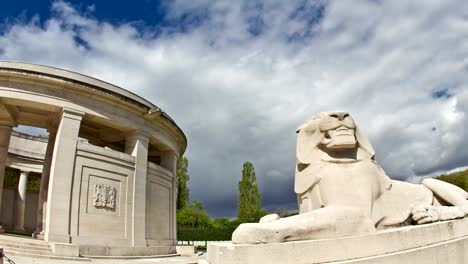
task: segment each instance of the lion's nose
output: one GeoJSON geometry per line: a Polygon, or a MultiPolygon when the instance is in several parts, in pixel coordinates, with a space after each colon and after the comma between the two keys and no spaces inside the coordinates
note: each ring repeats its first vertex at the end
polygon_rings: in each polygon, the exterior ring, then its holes
{"type": "Polygon", "coordinates": [[[348,116],[349,116],[349,113],[345,112],[333,112],[335,113],[330,113],[329,116],[335,118],[339,119],[341,121],[348,116]]]}

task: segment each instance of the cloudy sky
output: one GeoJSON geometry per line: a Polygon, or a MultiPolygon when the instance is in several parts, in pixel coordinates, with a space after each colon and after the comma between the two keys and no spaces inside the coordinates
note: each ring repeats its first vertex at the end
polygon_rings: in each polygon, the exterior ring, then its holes
{"type": "Polygon", "coordinates": [[[0,12],[0,60],[24,61],[69,69],[113,83],[138,94],[154,103],[172,116],[187,135],[189,144],[186,154],[189,160],[191,199],[201,199],[212,217],[236,216],[238,186],[243,162],[248,160],[254,164],[265,209],[272,211],[280,207],[294,209],[296,205],[293,190],[296,128],[316,112],[340,110],[349,111],[370,139],[377,153],[377,159],[391,178],[416,182],[425,177],[468,166],[468,1],[434,0],[406,1],[401,0],[333,1],[274,0],[266,1],[249,0],[131,1],[16,1],[3,2],[0,12]]]}

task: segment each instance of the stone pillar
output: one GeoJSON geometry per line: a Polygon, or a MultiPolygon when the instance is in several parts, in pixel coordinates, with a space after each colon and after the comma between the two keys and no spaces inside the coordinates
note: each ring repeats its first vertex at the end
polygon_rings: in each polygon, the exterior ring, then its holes
{"type": "Polygon", "coordinates": [[[133,212],[132,219],[133,217],[132,230],[132,246],[146,246],[146,191],[147,177],[148,155],[149,135],[141,131],[136,131],[126,136],[126,153],[135,157],[135,168],[133,186],[133,212]]]}
{"type": "MultiPolygon", "coordinates": [[[[8,149],[10,141],[13,126],[16,126],[11,122],[2,122],[0,119],[0,212],[1,210],[1,205],[3,190],[4,175],[5,171],[5,166],[8,155],[8,149]]],[[[0,225],[0,232],[4,232],[4,230],[0,225]]]]}
{"type": "Polygon", "coordinates": [[[73,178],[76,149],[81,121],[84,114],[85,113],[69,109],[63,109],[63,111],[57,133],[51,163],[47,203],[46,223],[45,228],[45,240],[51,242],[70,243],[70,213],[72,189],[72,182],[73,178]]]}
{"type": "Polygon", "coordinates": [[[21,171],[18,186],[16,198],[15,203],[15,223],[14,225],[16,230],[23,231],[24,231],[24,226],[25,208],[26,202],[27,184],[29,172],[27,171],[21,171]]]}
{"type": "Polygon", "coordinates": [[[178,189],[177,182],[178,182],[177,175],[177,167],[178,155],[173,151],[167,151],[162,153],[161,158],[161,166],[169,170],[173,173],[172,190],[171,213],[171,230],[170,234],[172,239],[176,242],[177,238],[176,215],[177,199],[177,193],[178,189]]]}
{"type": "Polygon", "coordinates": [[[48,143],[46,151],[41,179],[40,185],[40,189],[38,197],[37,220],[36,229],[32,236],[43,240],[44,236],[46,219],[47,207],[47,200],[49,181],[50,172],[52,160],[53,153],[56,137],[56,129],[49,129],[49,134],[48,143]]]}

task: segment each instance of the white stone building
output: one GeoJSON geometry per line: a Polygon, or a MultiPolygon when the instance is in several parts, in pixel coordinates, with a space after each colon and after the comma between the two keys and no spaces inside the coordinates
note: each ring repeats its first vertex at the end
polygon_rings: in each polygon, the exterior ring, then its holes
{"type": "Polygon", "coordinates": [[[176,242],[176,206],[177,190],[176,167],[177,160],[186,149],[187,141],[182,131],[170,117],[155,105],[128,91],[105,82],[76,73],[55,68],[16,62],[0,62],[0,196],[2,200],[0,222],[7,229],[32,231],[30,226],[35,226],[34,236],[49,242],[57,255],[153,255],[174,253],[176,242]],[[3,187],[5,166],[17,170],[20,174],[18,187],[14,195],[3,187]],[[48,138],[29,136],[11,131],[19,124],[47,129],[49,134],[48,138]],[[27,179],[33,174],[41,177],[39,193],[30,194],[26,191],[27,179]],[[12,195],[17,198],[11,203],[12,195]]]}

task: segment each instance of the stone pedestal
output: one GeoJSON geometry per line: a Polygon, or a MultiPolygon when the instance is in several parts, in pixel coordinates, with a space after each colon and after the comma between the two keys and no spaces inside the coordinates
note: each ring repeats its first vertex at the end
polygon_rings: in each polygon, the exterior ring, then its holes
{"type": "Polygon", "coordinates": [[[18,186],[15,204],[15,229],[19,231],[24,231],[24,223],[25,211],[27,188],[27,184],[29,172],[25,171],[21,171],[18,186]]]}
{"type": "Polygon", "coordinates": [[[455,264],[463,264],[468,262],[468,218],[455,220],[424,225],[396,228],[378,232],[374,234],[339,238],[333,239],[311,240],[293,242],[251,245],[253,244],[233,244],[229,242],[208,243],[207,260],[210,264],[259,263],[279,264],[288,263],[302,264],[309,263],[350,263],[369,264],[373,263],[386,264],[398,263],[403,264],[444,264],[448,263],[455,264]]]}

